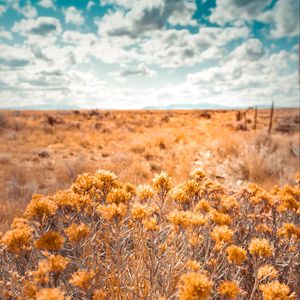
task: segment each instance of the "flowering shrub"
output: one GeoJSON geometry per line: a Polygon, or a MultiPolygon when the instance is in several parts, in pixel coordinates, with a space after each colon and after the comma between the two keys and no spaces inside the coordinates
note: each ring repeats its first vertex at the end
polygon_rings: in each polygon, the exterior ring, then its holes
{"type": "Polygon", "coordinates": [[[22,218],[15,219],[10,230],[2,235],[0,247],[0,299],[101,299],[171,299],[188,300],[211,299],[251,299],[278,300],[299,299],[300,237],[300,195],[299,182],[294,186],[277,187],[267,192],[254,184],[238,192],[229,191],[209,180],[202,171],[195,172],[190,180],[174,188],[168,173],[157,174],[150,185],[141,185],[136,188],[130,184],[122,184],[115,175],[107,171],[98,170],[96,174],[82,174],[68,191],[60,191],[51,196],[34,195],[22,218]]]}

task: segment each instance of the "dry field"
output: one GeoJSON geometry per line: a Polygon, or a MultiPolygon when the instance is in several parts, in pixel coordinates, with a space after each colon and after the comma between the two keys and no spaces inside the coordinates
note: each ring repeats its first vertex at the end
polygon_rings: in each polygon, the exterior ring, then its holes
{"type": "Polygon", "coordinates": [[[67,188],[82,172],[93,172],[99,169],[109,170],[118,175],[121,181],[135,184],[146,183],[157,173],[163,170],[168,172],[175,185],[187,179],[190,173],[197,168],[203,169],[210,178],[231,188],[237,189],[248,185],[251,181],[269,189],[274,184],[281,185],[292,182],[294,174],[299,172],[299,112],[295,110],[275,110],[273,130],[271,138],[267,133],[270,112],[266,110],[259,111],[257,130],[253,130],[254,122],[254,112],[248,112],[246,120],[247,130],[241,130],[245,125],[243,120],[236,121],[236,111],[82,111],[68,111],[46,112],[18,111],[0,112],[0,192],[1,196],[0,209],[0,232],[8,228],[14,216],[21,214],[34,193],[50,194],[60,189],[67,188]]]}
{"type": "Polygon", "coordinates": [[[245,119],[237,120],[237,111],[137,111],[1,112],[0,117],[0,206],[0,229],[3,233],[0,245],[0,293],[1,299],[94,299],[178,299],[182,300],[213,299],[251,299],[278,300],[299,299],[299,244],[300,230],[299,226],[300,200],[299,180],[293,176],[299,171],[299,110],[275,110],[272,134],[267,133],[270,111],[259,110],[256,130],[254,130],[254,112],[249,110],[245,119]]]}

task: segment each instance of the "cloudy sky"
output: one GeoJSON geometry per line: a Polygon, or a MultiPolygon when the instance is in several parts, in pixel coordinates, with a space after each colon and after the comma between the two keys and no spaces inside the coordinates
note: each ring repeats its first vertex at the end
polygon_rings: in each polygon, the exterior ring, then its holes
{"type": "Polygon", "coordinates": [[[299,106],[298,54],[299,34],[299,0],[101,0],[0,0],[0,107],[49,106],[66,106],[128,109],[177,104],[193,105],[200,104],[242,106],[269,104],[273,99],[278,106],[299,106]]]}

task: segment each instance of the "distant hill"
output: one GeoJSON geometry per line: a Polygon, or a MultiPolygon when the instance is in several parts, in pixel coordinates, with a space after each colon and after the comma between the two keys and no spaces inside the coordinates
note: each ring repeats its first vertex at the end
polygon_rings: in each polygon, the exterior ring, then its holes
{"type": "MultiPolygon", "coordinates": [[[[256,105],[250,106],[252,105],[246,106],[232,106],[217,104],[204,103],[198,104],[191,104],[181,103],[179,104],[172,104],[164,106],[163,105],[155,106],[146,106],[142,109],[151,110],[193,110],[197,109],[202,110],[231,110],[242,109],[246,109],[249,107],[253,107],[256,105]]],[[[271,103],[269,104],[265,104],[257,105],[258,109],[268,109],[271,107],[271,103]]],[[[292,107],[282,106],[276,106],[276,102],[275,104],[275,108],[298,108],[299,106],[292,107]]]]}
{"type": "Polygon", "coordinates": [[[190,104],[181,103],[177,104],[172,104],[164,106],[163,105],[157,106],[147,106],[142,109],[157,110],[185,110],[204,109],[210,109],[215,110],[226,109],[230,110],[231,109],[240,109],[243,107],[233,106],[229,106],[214,104],[205,103],[197,104],[190,104]]]}

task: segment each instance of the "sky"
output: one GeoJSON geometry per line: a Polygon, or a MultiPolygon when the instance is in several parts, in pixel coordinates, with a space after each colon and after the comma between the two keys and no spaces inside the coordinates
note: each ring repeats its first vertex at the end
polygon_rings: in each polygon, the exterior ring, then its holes
{"type": "Polygon", "coordinates": [[[176,105],[190,107],[200,105],[235,106],[269,105],[273,100],[277,106],[299,107],[299,54],[299,0],[102,0],[0,0],[0,108],[20,107],[66,107],[116,109],[138,109],[148,107],[169,107],[176,105]]]}

